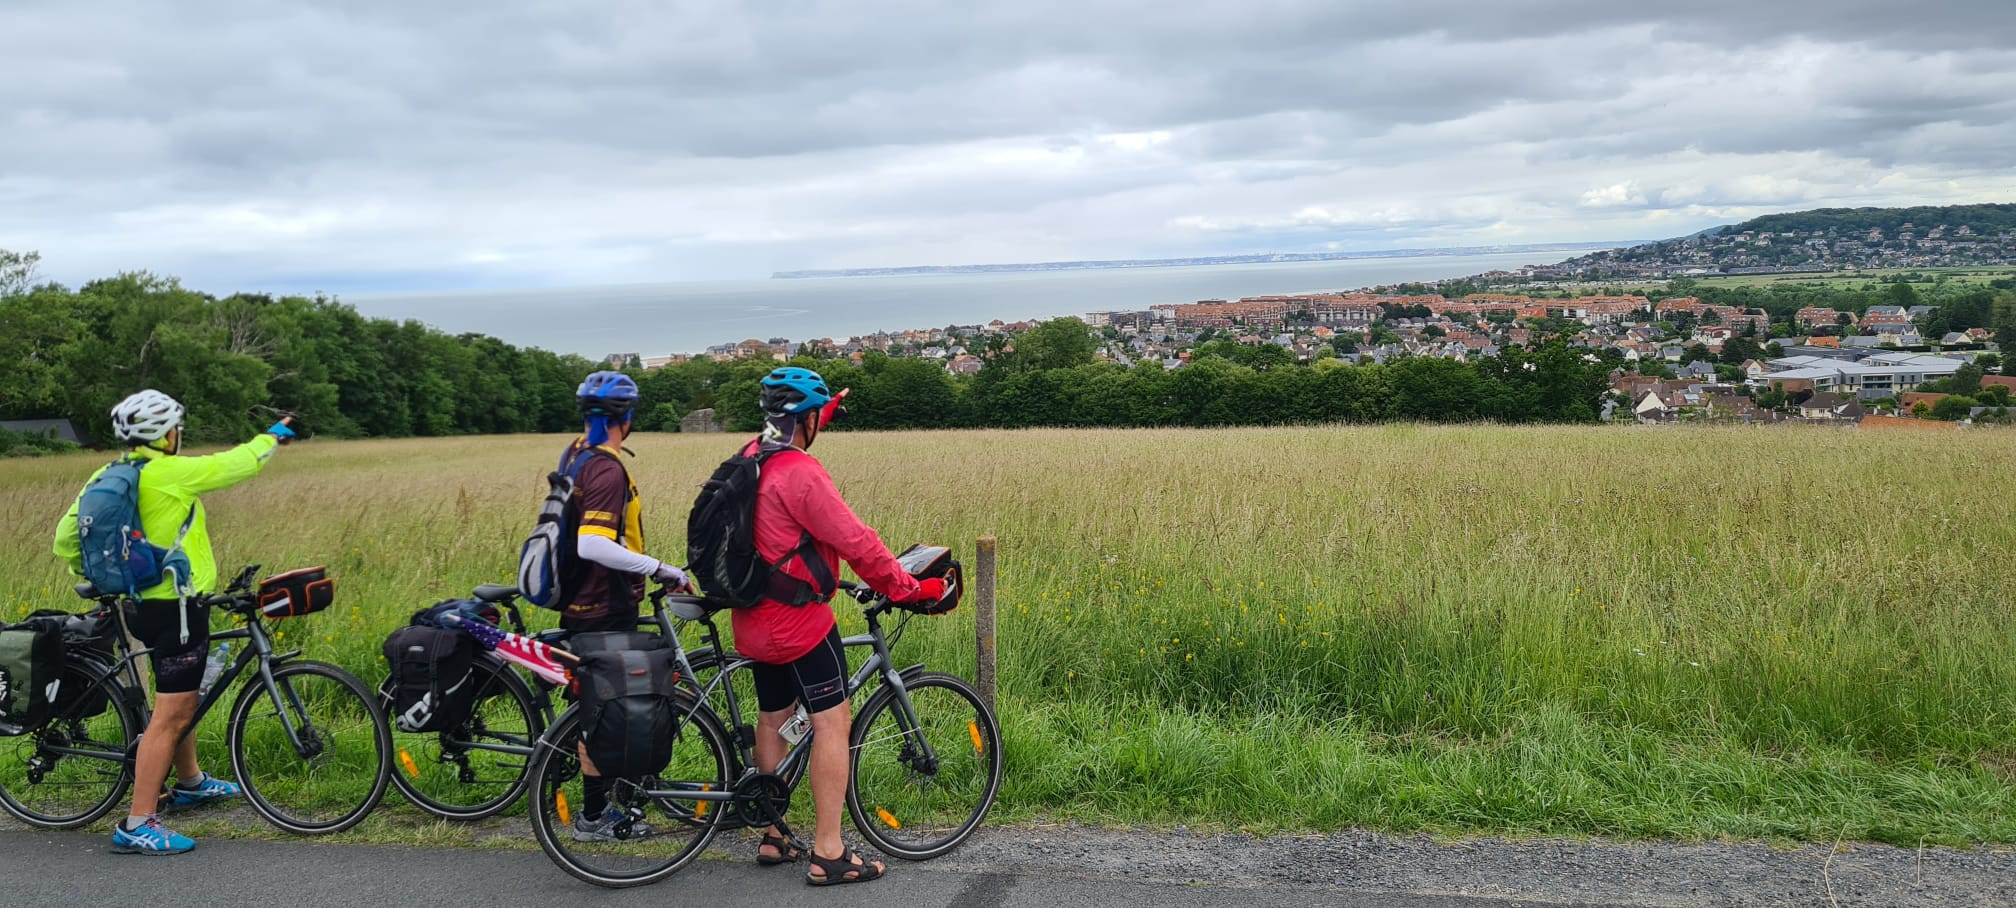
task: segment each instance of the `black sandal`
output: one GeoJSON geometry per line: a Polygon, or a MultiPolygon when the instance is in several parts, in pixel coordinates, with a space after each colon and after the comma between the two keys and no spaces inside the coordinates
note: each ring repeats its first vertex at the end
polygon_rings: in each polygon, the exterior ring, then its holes
{"type": "Polygon", "coordinates": [[[763,834],[756,860],[759,865],[772,866],[794,863],[807,857],[808,851],[796,844],[788,838],[763,834]],[[761,847],[773,847],[779,852],[775,855],[767,855],[761,852],[761,847]]]}
{"type": "Polygon", "coordinates": [[[850,849],[843,848],[843,854],[835,859],[825,859],[812,852],[808,855],[810,862],[824,872],[824,876],[815,876],[808,872],[807,885],[824,886],[872,881],[881,877],[886,869],[864,860],[859,864],[853,863],[858,856],[850,849]]]}

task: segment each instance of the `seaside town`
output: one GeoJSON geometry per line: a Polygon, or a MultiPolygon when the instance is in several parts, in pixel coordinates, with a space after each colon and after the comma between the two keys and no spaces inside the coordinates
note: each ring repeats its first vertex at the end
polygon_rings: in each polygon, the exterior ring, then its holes
{"type": "MultiPolygon", "coordinates": [[[[1098,360],[1129,367],[1148,364],[1179,370],[1189,364],[1199,345],[1220,341],[1273,350],[1279,362],[1384,362],[1400,357],[1436,357],[1465,361],[1559,337],[1591,358],[1608,358],[1616,364],[1605,419],[1657,424],[1691,421],[1860,423],[1866,420],[1931,416],[1947,393],[1919,390],[1960,376],[1971,365],[1984,406],[1970,408],[1964,419],[2006,407],[2016,377],[1979,374],[2000,361],[1991,333],[1982,327],[1925,337],[1920,329],[1937,307],[1873,306],[1860,315],[1810,306],[1775,326],[1763,310],[1708,304],[1696,298],[1607,295],[1560,299],[1493,293],[1462,296],[1330,293],[1210,300],[1086,314],[1081,320],[1099,337],[1098,360]]],[[[1015,337],[1041,321],[989,322],[799,342],[776,338],[718,345],[699,355],[720,359],[765,358],[781,361],[801,354],[860,359],[869,354],[937,360],[952,374],[976,374],[984,367],[989,350],[1012,350],[1015,337]]],[[[649,369],[693,358],[614,354],[609,362],[649,369]]]]}
{"type": "MultiPolygon", "coordinates": [[[[1227,343],[1249,349],[1235,358],[1257,364],[1384,363],[1408,356],[1466,361],[1559,340],[1594,361],[1611,364],[1611,392],[1601,418],[1652,425],[1686,422],[1889,424],[1893,421],[1960,423],[2006,421],[2016,377],[2001,375],[2002,351],[1984,313],[1941,313],[1938,296],[1921,300],[1903,276],[1908,269],[1992,268],[2001,273],[2016,262],[2016,228],[2011,206],[1982,205],[1940,209],[1828,209],[1769,216],[1687,237],[1592,253],[1550,265],[1532,265],[1442,281],[1337,292],[1206,300],[1083,314],[1080,318],[1097,343],[1096,360],[1126,367],[1185,368],[1207,348],[1224,354],[1227,343]],[[1705,278],[1765,279],[1821,272],[1890,283],[1889,305],[1856,303],[1855,309],[1778,303],[1769,309],[1717,304],[1687,294],[1705,278]]],[[[937,361],[952,375],[975,375],[1043,319],[949,326],[803,341],[752,338],[688,355],[611,354],[610,364],[645,370],[693,360],[897,357],[937,361]]],[[[1819,303],[1850,298],[1822,293],[1819,303]]]]}

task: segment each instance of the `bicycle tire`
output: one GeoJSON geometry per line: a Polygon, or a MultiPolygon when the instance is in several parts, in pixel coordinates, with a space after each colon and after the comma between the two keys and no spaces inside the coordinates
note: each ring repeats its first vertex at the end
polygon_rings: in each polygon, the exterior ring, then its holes
{"type": "MultiPolygon", "coordinates": [[[[509,809],[523,794],[529,782],[534,744],[545,730],[545,718],[529,685],[509,666],[487,653],[476,658],[471,670],[478,675],[469,718],[454,729],[441,732],[401,733],[394,723],[389,728],[395,761],[390,774],[392,784],[405,799],[429,814],[452,821],[471,821],[489,817],[509,809]],[[487,748],[523,746],[524,753],[507,753],[487,748]]],[[[390,722],[390,678],[379,688],[380,703],[390,722]]]]}
{"type": "MultiPolygon", "coordinates": [[[[585,843],[575,840],[570,809],[580,807],[576,745],[581,734],[578,705],[560,714],[540,740],[532,766],[529,810],[534,836],[549,859],[575,878],[603,888],[627,888],[660,882],[698,859],[719,830],[719,818],[728,812],[729,803],[711,803],[680,818],[667,804],[702,802],[640,799],[629,804],[653,830],[650,836],[629,842],[585,843]],[[654,841],[670,843],[674,834],[686,837],[674,853],[661,859],[650,850],[654,841]],[[637,856],[628,867],[603,866],[604,862],[624,857],[626,851],[637,856]],[[591,854],[590,844],[607,855],[591,854]]],[[[675,702],[683,720],[673,750],[673,762],[665,772],[677,774],[676,781],[667,782],[662,772],[658,784],[672,786],[717,786],[721,791],[732,787],[728,775],[735,760],[725,734],[711,710],[683,694],[675,702]]],[[[612,790],[612,805],[625,798],[612,790]]]]}
{"type": "Polygon", "coordinates": [[[112,811],[130,791],[133,776],[132,747],[144,729],[142,713],[132,692],[120,684],[108,665],[95,659],[73,658],[66,661],[62,676],[63,690],[74,684],[88,692],[30,734],[0,739],[0,808],[30,826],[54,830],[73,829],[93,823],[112,811]],[[79,791],[94,790],[103,785],[102,794],[86,794],[80,806],[58,806],[54,800],[74,788],[79,791]],[[105,752],[106,757],[50,753],[51,747],[76,747],[105,752]],[[102,695],[107,707],[97,715],[80,715],[85,704],[102,695]],[[30,781],[30,762],[39,758],[44,764],[41,781],[30,781]],[[67,768],[68,773],[53,781],[49,776],[67,768]]]}
{"type": "Polygon", "coordinates": [[[925,860],[947,853],[967,839],[980,826],[997,797],[1004,772],[999,725],[973,688],[962,679],[941,673],[922,673],[903,683],[917,715],[915,725],[902,711],[892,689],[885,686],[872,695],[855,718],[849,735],[850,763],[847,806],[856,830],[882,853],[908,860],[925,860]],[[925,765],[915,746],[921,734],[936,757],[935,764],[925,765]],[[864,762],[869,774],[864,795],[864,762]]]}
{"type": "Polygon", "coordinates": [[[289,723],[308,732],[302,738],[315,752],[303,755],[280,721],[250,727],[255,720],[281,717],[273,689],[257,674],[242,688],[230,716],[226,739],[235,775],[253,809],[278,828],[301,835],[318,835],[344,831],[364,819],[382,798],[389,783],[391,752],[389,728],[374,693],[349,672],[328,663],[300,661],[272,665],[273,680],[282,694],[289,723]],[[332,683],[319,688],[306,682],[315,677],[332,683]],[[361,800],[353,793],[360,780],[366,784],[361,800]]]}

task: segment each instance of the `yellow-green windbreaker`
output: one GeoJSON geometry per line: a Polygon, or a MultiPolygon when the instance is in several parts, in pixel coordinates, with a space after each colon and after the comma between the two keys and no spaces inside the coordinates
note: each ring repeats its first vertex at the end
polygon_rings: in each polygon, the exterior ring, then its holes
{"type": "MultiPolygon", "coordinates": [[[[189,559],[193,592],[202,593],[216,592],[217,572],[207,528],[206,514],[198,497],[201,493],[224,489],[257,475],[270,458],[279,441],[272,435],[262,434],[242,445],[216,454],[201,456],[170,455],[152,447],[135,448],[132,454],[150,461],[140,472],[138,505],[143,529],[149,541],[164,548],[173,545],[185,519],[194,518],[180,548],[189,559]]],[[[81,573],[81,550],[77,527],[77,505],[75,501],[56,527],[54,553],[66,562],[73,573],[81,573]]],[[[142,593],[142,599],[174,599],[177,595],[171,582],[165,582],[142,593]]]]}

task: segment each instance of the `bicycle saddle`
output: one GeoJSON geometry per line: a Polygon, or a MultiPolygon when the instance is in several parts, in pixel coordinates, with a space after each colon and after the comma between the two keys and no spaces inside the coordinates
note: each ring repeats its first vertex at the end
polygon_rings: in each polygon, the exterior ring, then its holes
{"type": "Polygon", "coordinates": [[[508,601],[520,595],[519,590],[514,586],[498,584],[484,584],[476,587],[472,590],[472,595],[479,600],[489,603],[499,603],[508,601]]]}
{"type": "Polygon", "coordinates": [[[78,596],[84,599],[91,600],[102,599],[104,595],[97,589],[93,583],[87,581],[76,585],[74,589],[78,596]]]}
{"type": "Polygon", "coordinates": [[[711,602],[704,597],[674,595],[666,597],[665,606],[678,619],[688,621],[699,620],[725,607],[711,602]]]}

